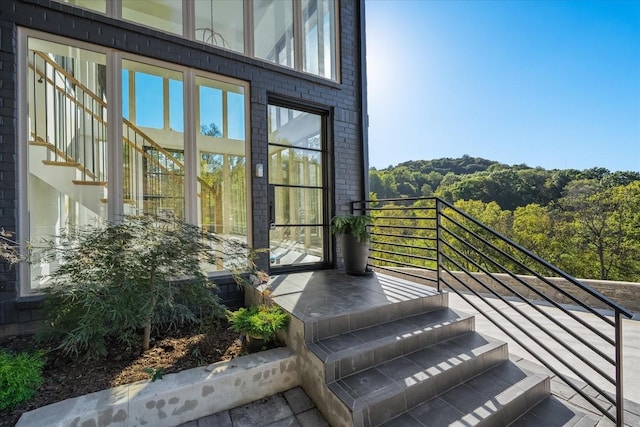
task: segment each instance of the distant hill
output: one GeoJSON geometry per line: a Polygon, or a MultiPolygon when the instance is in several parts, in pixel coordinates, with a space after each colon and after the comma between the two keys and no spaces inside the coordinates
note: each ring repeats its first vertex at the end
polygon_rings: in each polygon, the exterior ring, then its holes
{"type": "Polygon", "coordinates": [[[502,209],[513,210],[518,207],[534,203],[546,206],[563,196],[565,189],[570,182],[581,180],[593,180],[605,188],[628,184],[634,181],[640,181],[640,172],[611,172],[604,168],[593,168],[584,170],[532,168],[524,164],[516,165],[507,165],[491,160],[465,155],[459,158],[446,158],[409,161],[381,170],[371,168],[369,173],[370,181],[370,191],[380,199],[406,197],[416,197],[437,195],[451,202],[459,200],[479,200],[486,203],[496,201],[502,209]]]}

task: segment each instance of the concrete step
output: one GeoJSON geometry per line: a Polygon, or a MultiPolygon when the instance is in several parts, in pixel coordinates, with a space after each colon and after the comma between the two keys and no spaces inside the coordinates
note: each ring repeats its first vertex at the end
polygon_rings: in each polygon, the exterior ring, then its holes
{"type": "Polygon", "coordinates": [[[427,312],[448,307],[448,293],[417,295],[413,298],[407,298],[405,294],[402,299],[398,298],[398,301],[390,304],[377,305],[346,313],[318,317],[308,324],[310,331],[305,324],[305,342],[310,343],[358,330],[427,312]]]}
{"type": "MultiPolygon", "coordinates": [[[[511,361],[504,361],[496,366],[433,398],[410,409],[405,413],[383,424],[384,427],[432,426],[436,427],[453,425],[476,426],[507,426],[520,418],[531,408],[548,399],[550,392],[550,379],[545,375],[525,373],[511,361]]],[[[557,425],[554,423],[548,424],[544,423],[521,425],[557,425]]],[[[369,425],[379,425],[377,418],[369,425]]]]}
{"type": "Polygon", "coordinates": [[[441,308],[431,311],[349,332],[308,344],[308,348],[326,365],[326,379],[328,383],[385,362],[470,331],[474,331],[474,317],[462,312],[452,310],[448,308],[441,308]]]}
{"type": "Polygon", "coordinates": [[[511,424],[510,427],[518,427],[561,426],[601,427],[609,425],[613,426],[613,423],[608,420],[604,420],[601,416],[589,412],[583,411],[565,401],[563,401],[554,396],[549,396],[542,401],[511,424]]]}
{"type": "Polygon", "coordinates": [[[475,332],[468,332],[450,339],[388,361],[329,383],[328,387],[353,412],[353,425],[358,426],[368,426],[379,425],[464,382],[509,359],[505,343],[481,335],[475,332]]]}

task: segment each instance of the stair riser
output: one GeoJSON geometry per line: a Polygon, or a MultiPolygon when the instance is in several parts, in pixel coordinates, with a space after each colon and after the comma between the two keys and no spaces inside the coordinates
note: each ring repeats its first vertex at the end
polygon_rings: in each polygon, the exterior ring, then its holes
{"type": "Polygon", "coordinates": [[[519,418],[528,411],[550,395],[550,380],[547,376],[546,378],[535,378],[539,381],[529,381],[531,387],[523,391],[523,393],[503,406],[495,413],[478,423],[478,427],[490,427],[500,425],[509,425],[519,418]]]}
{"type": "Polygon", "coordinates": [[[445,293],[376,307],[368,310],[320,319],[305,324],[305,342],[311,342],[376,325],[378,325],[402,318],[430,311],[448,306],[448,294],[445,293]]]}
{"type": "Polygon", "coordinates": [[[382,399],[368,402],[365,407],[354,409],[354,426],[368,427],[379,425],[444,392],[470,379],[508,359],[507,344],[490,349],[484,353],[443,370],[444,367],[433,367],[424,370],[431,376],[391,395],[386,396],[382,399]]]}
{"type": "Polygon", "coordinates": [[[365,351],[360,351],[345,358],[326,363],[326,379],[328,383],[379,364],[413,352],[437,343],[474,330],[474,317],[469,317],[447,324],[434,326],[426,330],[406,336],[399,336],[396,340],[383,343],[376,347],[365,351]]]}

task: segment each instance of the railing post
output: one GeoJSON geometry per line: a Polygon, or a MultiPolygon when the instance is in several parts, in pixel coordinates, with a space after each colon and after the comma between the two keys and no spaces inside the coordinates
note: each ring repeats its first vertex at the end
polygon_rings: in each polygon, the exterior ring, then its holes
{"type": "Polygon", "coordinates": [[[436,226],[436,269],[437,291],[441,293],[441,282],[440,278],[441,266],[441,233],[440,226],[441,228],[440,219],[440,203],[438,198],[435,198],[436,226]]]}
{"type": "Polygon", "coordinates": [[[620,311],[615,310],[615,366],[616,374],[615,372],[616,380],[616,422],[618,427],[624,427],[624,406],[623,383],[623,351],[622,320],[622,315],[620,311]]]}

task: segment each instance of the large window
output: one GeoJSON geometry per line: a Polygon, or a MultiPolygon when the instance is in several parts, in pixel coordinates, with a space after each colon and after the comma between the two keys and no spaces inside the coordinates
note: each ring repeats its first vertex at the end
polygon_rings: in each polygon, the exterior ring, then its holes
{"type": "Polygon", "coordinates": [[[123,109],[123,145],[124,209],[125,213],[145,212],[161,216],[173,216],[180,219],[185,219],[185,207],[184,112],[184,100],[182,72],[123,59],[121,72],[123,83],[123,109]]]}
{"type": "Polygon", "coordinates": [[[131,21],[172,33],[180,35],[183,33],[182,18],[182,2],[179,0],[122,0],[122,18],[131,21]]]}
{"type": "Polygon", "coordinates": [[[332,79],[336,80],[336,70],[334,62],[334,57],[332,52],[335,52],[335,2],[332,0],[302,0],[302,7],[303,37],[303,56],[304,60],[303,67],[304,71],[332,79]]]}
{"type": "Polygon", "coordinates": [[[337,0],[121,0],[108,3],[104,0],[56,0],[100,12],[121,19],[225,49],[333,80],[338,80],[338,33],[337,0]]]}
{"type": "Polygon", "coordinates": [[[194,39],[206,43],[243,53],[245,52],[244,33],[244,1],[225,1],[195,0],[195,18],[194,39]]]}
{"type": "Polygon", "coordinates": [[[293,5],[292,0],[262,0],[254,2],[254,35],[255,55],[256,57],[290,67],[294,67],[294,32],[293,5]]]}
{"type": "Polygon", "coordinates": [[[209,231],[226,235],[246,235],[247,229],[246,207],[247,199],[246,185],[245,126],[245,88],[239,85],[229,84],[202,77],[196,77],[198,103],[197,117],[199,121],[197,137],[198,163],[199,224],[209,231]]]}
{"type": "MultiPolygon", "coordinates": [[[[27,96],[28,116],[23,118],[27,139],[21,153],[26,168],[22,180],[27,197],[26,212],[21,213],[21,235],[33,241],[59,235],[62,229],[90,225],[101,219],[118,220],[122,214],[172,216],[186,220],[225,237],[248,242],[247,181],[246,154],[248,150],[246,113],[248,88],[246,83],[141,58],[80,44],[47,41],[37,37],[26,37],[25,68],[20,84],[27,96]],[[115,179],[109,179],[108,170],[115,171],[115,179]],[[117,87],[108,87],[106,82],[116,82],[117,87]],[[111,68],[111,64],[122,64],[118,69],[111,68]]],[[[55,261],[33,265],[25,292],[33,291],[43,285],[40,278],[56,267],[55,261]]],[[[224,269],[223,259],[219,265],[210,267],[210,271],[224,269]]]]}
{"type": "MultiPolygon", "coordinates": [[[[29,239],[36,244],[43,239],[61,235],[61,230],[93,224],[101,218],[107,218],[108,176],[107,103],[106,55],[97,52],[30,38],[28,42],[27,65],[28,132],[25,152],[28,159],[28,173],[26,178],[27,212],[20,215],[28,219],[29,239]]],[[[55,261],[44,260],[30,265],[31,289],[43,285],[43,279],[56,265],[55,261]]]]}

